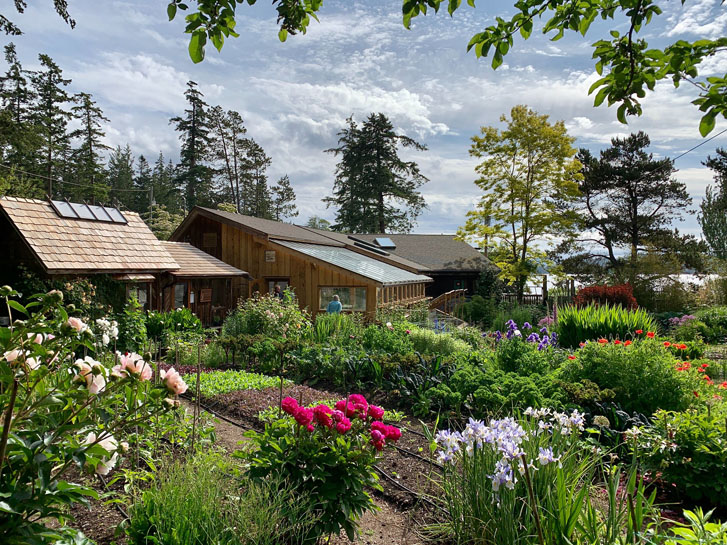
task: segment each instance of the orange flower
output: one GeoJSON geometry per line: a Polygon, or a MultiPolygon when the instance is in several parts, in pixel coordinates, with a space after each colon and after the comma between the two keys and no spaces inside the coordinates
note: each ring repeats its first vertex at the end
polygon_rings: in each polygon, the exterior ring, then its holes
{"type": "Polygon", "coordinates": [[[664,346],[668,348],[669,347],[673,344],[672,343],[668,341],[665,341],[663,344],[664,346]]]}
{"type": "Polygon", "coordinates": [[[574,355],[568,355],[568,359],[571,360],[575,360],[576,358],[576,356],[574,355]]]}
{"type": "Polygon", "coordinates": [[[632,344],[632,341],[631,340],[627,340],[624,342],[624,346],[628,346],[632,344]]]}
{"type": "Polygon", "coordinates": [[[607,344],[608,342],[608,340],[604,338],[602,338],[598,340],[599,343],[603,345],[603,344],[607,344]]]}
{"type": "Polygon", "coordinates": [[[682,344],[677,345],[677,348],[680,350],[685,350],[687,349],[687,345],[682,343],[682,344]]]}
{"type": "Polygon", "coordinates": [[[647,334],[646,334],[648,338],[654,338],[655,335],[654,332],[647,332],[647,334]]]}

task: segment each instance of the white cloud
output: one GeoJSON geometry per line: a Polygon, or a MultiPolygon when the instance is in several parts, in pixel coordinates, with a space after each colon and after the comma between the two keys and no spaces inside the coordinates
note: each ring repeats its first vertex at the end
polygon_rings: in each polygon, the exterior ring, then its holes
{"type": "Polygon", "coordinates": [[[669,17],[669,22],[672,26],[664,34],[669,37],[678,36],[685,34],[696,35],[700,37],[713,39],[724,35],[727,30],[727,13],[723,13],[721,0],[697,0],[681,4],[681,9],[669,17]]]}

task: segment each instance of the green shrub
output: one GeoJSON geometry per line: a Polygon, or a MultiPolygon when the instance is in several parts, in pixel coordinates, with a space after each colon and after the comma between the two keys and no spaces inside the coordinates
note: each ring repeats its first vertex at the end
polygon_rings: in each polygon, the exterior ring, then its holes
{"type": "Polygon", "coordinates": [[[474,295],[470,300],[459,305],[455,310],[454,315],[471,324],[476,324],[483,328],[487,328],[491,326],[496,315],[497,309],[495,302],[493,298],[485,298],[479,295],[474,295]]]}
{"type": "Polygon", "coordinates": [[[707,329],[705,332],[705,341],[709,343],[716,343],[723,342],[727,334],[727,306],[718,306],[697,311],[696,317],[707,325],[707,329]]]}
{"type": "Polygon", "coordinates": [[[650,415],[659,409],[672,410],[683,410],[689,406],[693,398],[695,383],[692,378],[676,369],[679,362],[660,342],[652,340],[637,341],[629,346],[612,344],[588,343],[578,352],[575,360],[569,360],[560,371],[560,375],[563,380],[573,383],[581,382],[585,380],[591,381],[597,385],[599,389],[613,391],[612,401],[616,402],[626,411],[650,415]]]}
{"type": "Polygon", "coordinates": [[[434,331],[413,326],[410,330],[409,334],[414,351],[426,354],[442,355],[446,356],[458,351],[470,350],[470,345],[464,341],[457,338],[453,335],[448,333],[438,333],[434,331]]]}
{"type": "Polygon", "coordinates": [[[412,325],[405,322],[398,322],[393,325],[390,323],[380,326],[376,325],[371,325],[365,328],[362,335],[362,343],[363,347],[374,352],[393,353],[403,354],[412,352],[414,351],[411,338],[407,331],[412,325]]]}
{"type": "Polygon", "coordinates": [[[307,332],[311,325],[308,314],[300,309],[297,301],[287,289],[283,298],[270,295],[256,295],[241,302],[237,309],[228,316],[222,326],[222,337],[239,337],[243,335],[263,335],[271,338],[292,340],[302,338],[307,332]]]}
{"type": "Polygon", "coordinates": [[[138,352],[142,350],[147,340],[146,320],[141,305],[135,297],[131,297],[128,301],[123,312],[118,318],[118,322],[119,334],[117,346],[120,351],[133,352],[138,352]]]}
{"type": "Polygon", "coordinates": [[[290,486],[274,477],[264,482],[240,482],[230,475],[238,468],[218,454],[209,453],[198,455],[186,461],[173,464],[160,472],[151,487],[143,492],[141,501],[132,505],[129,512],[130,520],[126,531],[133,545],[274,545],[283,542],[294,544],[303,543],[302,537],[315,522],[304,503],[290,486]]]}
{"type": "Polygon", "coordinates": [[[678,490],[692,501],[703,502],[713,506],[727,507],[727,441],[725,440],[727,411],[723,404],[714,407],[710,410],[703,406],[683,412],[659,411],[654,415],[653,426],[640,427],[641,433],[637,435],[637,449],[647,467],[661,474],[661,478],[676,485],[678,490]]]}
{"type": "Polygon", "coordinates": [[[542,350],[538,350],[538,344],[524,340],[520,337],[513,337],[511,340],[503,339],[497,345],[495,352],[495,361],[498,367],[506,372],[512,372],[523,375],[528,375],[536,373],[544,374],[551,370],[554,366],[553,359],[553,352],[552,348],[547,348],[542,350]]]}
{"type": "Polygon", "coordinates": [[[703,321],[696,319],[692,320],[687,320],[672,329],[669,334],[674,340],[682,342],[701,341],[711,338],[711,333],[708,326],[703,321]]]}
{"type": "Polygon", "coordinates": [[[310,330],[309,335],[310,340],[315,343],[338,342],[343,342],[348,343],[352,337],[356,337],[360,334],[361,330],[360,320],[357,315],[352,315],[340,313],[336,314],[321,313],[316,316],[315,322],[310,330]]]}
{"type": "Polygon", "coordinates": [[[560,345],[567,348],[577,348],[581,342],[603,338],[611,340],[619,339],[624,340],[632,338],[637,330],[655,332],[656,324],[653,318],[644,309],[628,310],[618,307],[588,305],[583,307],[577,307],[572,305],[558,309],[556,328],[560,345]]]}
{"type": "Polygon", "coordinates": [[[452,336],[465,342],[473,349],[482,349],[488,345],[482,330],[476,327],[464,326],[462,327],[457,327],[452,329],[450,333],[452,336]]]}
{"type": "Polygon", "coordinates": [[[202,333],[203,327],[200,319],[187,308],[183,308],[165,312],[149,312],[146,318],[146,326],[148,336],[153,339],[160,339],[165,336],[168,332],[187,332],[202,333]]]}

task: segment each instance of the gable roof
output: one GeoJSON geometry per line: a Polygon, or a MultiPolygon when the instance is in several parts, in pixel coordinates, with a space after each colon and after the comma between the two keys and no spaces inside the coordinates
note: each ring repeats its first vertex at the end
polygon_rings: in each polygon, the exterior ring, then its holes
{"type": "Polygon", "coordinates": [[[339,246],[321,245],[291,241],[275,240],[274,243],[315,258],[385,285],[383,286],[410,283],[430,282],[432,279],[424,275],[416,274],[368,256],[350,250],[344,247],[339,246]]]}
{"type": "Polygon", "coordinates": [[[47,273],[54,274],[111,273],[152,272],[176,270],[179,266],[152,232],[136,213],[124,212],[127,223],[111,223],[59,217],[48,201],[8,197],[1,197],[0,208],[47,273]]]}
{"type": "Polygon", "coordinates": [[[248,273],[232,266],[197,248],[189,243],[179,242],[163,241],[162,244],[179,266],[179,270],[171,271],[172,275],[176,277],[216,277],[220,278],[242,276],[249,277],[248,273]]]}
{"type": "Polygon", "coordinates": [[[397,234],[390,234],[371,234],[351,235],[355,238],[362,240],[375,246],[374,240],[378,237],[386,237],[392,240],[397,247],[385,249],[390,253],[423,265],[427,267],[429,271],[455,272],[474,271],[482,271],[495,265],[477,250],[465,242],[456,240],[453,235],[397,234]]]}

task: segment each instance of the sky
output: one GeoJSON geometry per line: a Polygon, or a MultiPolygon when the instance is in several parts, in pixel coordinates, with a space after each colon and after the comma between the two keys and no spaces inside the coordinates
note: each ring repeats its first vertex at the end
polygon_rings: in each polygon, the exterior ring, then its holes
{"type": "MultiPolygon", "coordinates": [[[[371,111],[387,114],[398,131],[428,146],[425,152],[404,150],[401,157],[416,161],[429,181],[421,188],[428,207],[420,217],[414,233],[454,233],[464,222],[466,212],[474,207],[480,193],[474,184],[476,159],[469,157],[470,138],[483,126],[500,125],[500,116],[523,103],[554,120],[563,120],[578,146],[596,152],[609,146],[611,138],[643,129],[651,138],[653,155],[674,157],[700,143],[698,110],[690,103],[696,96],[689,84],[677,89],[665,81],[643,100],[645,114],[623,125],[616,120],[615,108],[595,107],[587,89],[596,79],[590,43],[607,36],[610,29],[627,30],[625,19],[595,23],[586,38],[570,35],[555,43],[537,30],[527,42],[519,39],[498,70],[491,70],[489,59],[479,59],[465,48],[472,35],[513,10],[512,1],[479,1],[475,10],[464,3],[451,19],[444,8],[438,15],[415,18],[408,32],[401,23],[401,0],[325,0],[318,23],[312,20],[307,34],[291,36],[284,44],[278,40],[274,9],[269,2],[238,6],[238,31],[242,36],[227,41],[221,53],[208,46],[205,62],[195,65],[189,60],[183,18],[168,22],[164,0],[69,0],[69,10],[77,24],[72,30],[53,12],[51,0],[37,0],[20,16],[3,4],[2,12],[21,27],[25,34],[13,38],[25,68],[36,68],[38,53],[48,53],[72,80],[71,92],[90,92],[111,122],[105,129],[109,146],[130,145],[135,154],[155,158],[160,151],[175,160],[179,152],[178,136],[167,121],[185,108],[183,95],[187,80],[197,81],[209,104],[240,111],[249,133],[273,160],[268,173],[272,182],[287,173],[298,196],[299,223],[314,215],[332,220],[335,212],[320,202],[333,188],[336,158],[322,151],[337,145],[337,135],[350,115],[361,122],[371,111]]],[[[651,45],[661,47],[676,40],[727,35],[727,12],[718,0],[698,0],[687,2],[659,2],[664,13],[642,32],[651,45]]],[[[726,133],[678,160],[676,178],[686,184],[696,209],[713,174],[700,163],[719,146],[727,147],[726,133]]],[[[727,74],[726,54],[708,59],[701,69],[706,74],[727,74]]],[[[696,213],[688,212],[677,226],[683,232],[700,234],[696,213]]],[[[718,120],[713,135],[727,127],[725,120],[718,120]]],[[[2,46],[12,38],[0,36],[2,46]]]]}

